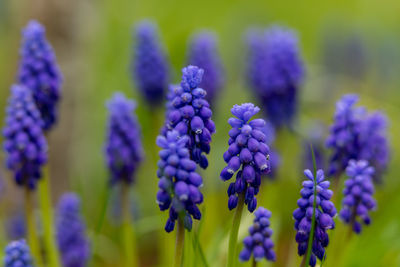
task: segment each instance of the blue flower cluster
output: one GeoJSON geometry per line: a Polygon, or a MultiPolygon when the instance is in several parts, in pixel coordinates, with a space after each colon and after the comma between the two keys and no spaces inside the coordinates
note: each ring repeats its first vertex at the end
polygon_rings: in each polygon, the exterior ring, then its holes
{"type": "Polygon", "coordinates": [[[298,92],[299,87],[304,78],[304,68],[302,60],[300,56],[296,34],[292,30],[277,26],[273,26],[264,32],[254,31],[250,31],[247,37],[247,41],[249,57],[248,61],[247,72],[248,79],[256,94],[265,110],[269,120],[278,128],[285,125],[290,126],[297,112],[298,92]]]}
{"type": "Polygon", "coordinates": [[[32,19],[23,31],[23,41],[20,53],[21,58],[18,75],[18,82],[32,90],[33,96],[42,118],[44,122],[42,126],[44,130],[49,130],[55,123],[57,121],[58,113],[57,107],[61,92],[62,78],[53,49],[46,39],[45,32],[45,28],[38,22],[32,19]]]}
{"type": "Polygon", "coordinates": [[[385,115],[380,112],[367,113],[364,107],[353,107],[358,100],[358,96],[352,94],[345,95],[337,102],[334,122],[330,130],[330,134],[326,141],[326,146],[332,150],[332,154],[330,160],[329,175],[340,176],[343,172],[351,159],[358,160],[367,160],[372,166],[376,168],[376,172],[373,177],[375,181],[380,181],[382,173],[386,170],[390,156],[389,146],[387,138],[387,120],[385,115]]]}
{"type": "Polygon", "coordinates": [[[66,193],[61,198],[58,206],[57,229],[57,238],[59,250],[61,254],[63,265],[65,267],[82,267],[86,266],[90,255],[90,249],[88,240],[85,233],[85,227],[80,214],[80,201],[77,195],[73,193],[66,193]]]}
{"type": "Polygon", "coordinates": [[[241,105],[235,105],[231,110],[232,114],[237,118],[229,118],[228,123],[233,127],[229,132],[230,138],[228,142],[229,146],[228,150],[223,155],[225,161],[228,165],[223,169],[220,175],[221,179],[225,181],[230,180],[237,171],[236,181],[230,184],[228,190],[229,201],[228,206],[230,210],[234,209],[237,205],[240,194],[245,194],[245,202],[250,212],[253,212],[257,206],[257,200],[255,196],[258,194],[261,181],[261,175],[266,174],[270,171],[269,154],[269,148],[266,142],[266,137],[262,130],[266,122],[262,119],[255,119],[249,122],[250,118],[259,112],[259,108],[250,103],[246,103],[241,105]]]}
{"type": "Polygon", "coordinates": [[[304,173],[308,180],[303,181],[303,188],[300,192],[302,197],[297,202],[298,208],[292,213],[295,220],[295,229],[297,230],[296,241],[298,244],[298,254],[301,256],[306,254],[312,226],[314,196],[316,201],[314,237],[312,245],[312,253],[309,263],[312,267],[316,265],[316,257],[321,260],[325,257],[325,249],[329,242],[327,230],[336,227],[332,217],[336,216],[336,209],[334,205],[330,200],[332,196],[333,192],[329,190],[330,182],[324,180],[324,173],[321,169],[317,171],[316,178],[310,170],[306,169],[304,173]],[[316,191],[316,196],[313,195],[316,191]]]}
{"type": "Polygon", "coordinates": [[[203,195],[199,190],[203,183],[202,178],[196,171],[196,163],[190,159],[190,154],[186,144],[191,140],[186,135],[180,136],[179,132],[174,130],[167,132],[166,136],[160,135],[157,139],[157,145],[163,149],[159,152],[160,158],[158,165],[157,175],[160,179],[158,184],[159,190],[157,194],[157,202],[161,211],[169,209],[169,216],[165,228],[166,232],[171,232],[175,226],[175,222],[178,218],[182,220],[186,229],[191,230],[192,226],[192,218],[200,221],[201,213],[197,205],[202,203],[203,199],[203,195]]]}
{"type": "Polygon", "coordinates": [[[217,48],[217,43],[215,35],[213,33],[204,31],[197,34],[193,36],[189,46],[188,61],[190,65],[198,66],[204,70],[204,75],[202,81],[199,86],[207,91],[206,99],[210,102],[211,106],[214,102],[219,90],[224,86],[224,75],[220,57],[219,56],[217,48]]]}
{"type": "Polygon", "coordinates": [[[169,75],[169,67],[165,53],[158,37],[156,25],[149,21],[144,21],[137,25],[135,32],[136,43],[134,49],[133,61],[131,66],[134,80],[139,90],[147,102],[151,105],[158,105],[163,101],[167,87],[168,89],[169,75]]]}
{"type": "Polygon", "coordinates": [[[4,267],[34,267],[33,263],[29,248],[25,241],[26,240],[20,240],[18,241],[13,241],[8,244],[5,250],[4,265],[4,267]]]}
{"type": "Polygon", "coordinates": [[[345,183],[344,196],[342,203],[342,207],[340,214],[341,219],[346,223],[350,224],[354,232],[359,233],[361,232],[362,228],[360,221],[367,225],[371,224],[371,220],[368,212],[376,208],[376,202],[373,197],[374,191],[374,186],[372,180],[372,176],[374,172],[374,168],[369,165],[367,161],[363,160],[358,161],[350,160],[346,171],[348,178],[345,183]]]}
{"type": "Polygon", "coordinates": [[[7,154],[7,158],[6,162],[7,168],[13,171],[16,183],[21,186],[27,186],[31,189],[35,189],[37,181],[41,178],[41,167],[47,162],[47,143],[42,128],[43,122],[40,116],[40,113],[37,108],[31,92],[27,87],[18,85],[13,85],[11,89],[11,95],[8,101],[8,105],[6,111],[5,125],[3,130],[4,142],[4,148],[7,154]]]}
{"type": "Polygon", "coordinates": [[[108,101],[107,105],[109,110],[108,129],[107,138],[105,146],[107,164],[110,170],[111,179],[111,183],[124,182],[128,184],[134,182],[134,174],[143,157],[143,151],[141,141],[141,136],[138,122],[134,114],[135,106],[134,101],[128,99],[121,93],[115,93],[112,99],[108,101]]]}
{"type": "Polygon", "coordinates": [[[382,178],[382,174],[386,171],[390,158],[390,152],[389,143],[387,137],[387,117],[381,112],[376,111],[367,115],[363,122],[361,126],[360,137],[360,145],[361,149],[359,157],[361,159],[367,160],[375,170],[375,171],[372,177],[375,182],[381,182],[382,178]]]}
{"type": "Polygon", "coordinates": [[[273,249],[274,244],[271,238],[273,232],[270,226],[270,222],[271,212],[263,207],[259,207],[254,213],[255,217],[253,225],[249,229],[249,234],[243,241],[245,247],[244,247],[239,256],[240,261],[248,261],[253,253],[255,261],[259,261],[265,258],[270,261],[275,261],[275,253],[273,249]]]}
{"type": "Polygon", "coordinates": [[[198,87],[201,82],[204,71],[196,66],[188,66],[182,70],[183,74],[180,86],[173,86],[170,92],[171,104],[167,113],[166,123],[163,132],[173,129],[177,131],[182,136],[188,135],[189,139],[187,144],[190,154],[190,158],[197,163],[200,167],[204,169],[208,167],[208,161],[204,153],[208,154],[210,150],[211,135],[215,132],[215,125],[211,118],[212,114],[209,103],[205,98],[207,92],[203,89],[198,87]]]}

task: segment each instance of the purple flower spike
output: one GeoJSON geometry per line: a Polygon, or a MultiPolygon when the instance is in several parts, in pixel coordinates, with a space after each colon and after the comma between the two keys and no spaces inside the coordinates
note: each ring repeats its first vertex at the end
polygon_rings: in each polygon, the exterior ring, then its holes
{"type": "Polygon", "coordinates": [[[372,222],[368,212],[376,208],[376,202],[373,197],[374,191],[374,186],[372,181],[372,177],[374,173],[374,168],[369,165],[367,161],[363,160],[358,161],[350,160],[346,171],[348,178],[345,183],[344,196],[342,203],[342,207],[340,214],[341,219],[346,223],[350,224],[354,232],[360,233],[362,229],[361,223],[368,225],[372,222]]]}
{"type": "Polygon", "coordinates": [[[249,57],[248,62],[247,73],[248,79],[258,98],[260,98],[269,120],[278,128],[291,125],[297,111],[298,94],[298,90],[304,78],[304,66],[299,52],[297,36],[292,30],[282,27],[274,26],[263,32],[251,30],[247,37],[247,41],[249,57]]]}
{"type": "Polygon", "coordinates": [[[158,184],[159,190],[157,194],[157,203],[161,211],[169,209],[169,218],[164,229],[168,232],[174,231],[175,222],[179,217],[184,223],[184,227],[190,231],[192,227],[192,218],[200,221],[201,213],[198,207],[203,201],[203,196],[199,189],[202,185],[202,178],[196,171],[196,163],[190,159],[190,154],[187,145],[190,139],[188,136],[181,136],[176,130],[166,132],[166,136],[160,135],[157,139],[157,145],[162,149],[159,153],[160,157],[158,164],[159,168],[157,172],[158,178],[160,179],[158,184]]]}
{"type": "Polygon", "coordinates": [[[270,222],[271,212],[263,207],[259,207],[254,213],[255,217],[253,224],[249,229],[249,235],[243,241],[244,247],[239,256],[240,261],[247,261],[250,259],[252,252],[255,261],[259,261],[265,258],[269,261],[275,261],[275,253],[273,249],[274,244],[271,238],[273,232],[270,228],[270,222]]]}
{"type": "Polygon", "coordinates": [[[169,68],[166,55],[158,37],[157,28],[155,24],[149,21],[142,21],[135,29],[135,42],[133,61],[131,66],[134,79],[139,90],[147,102],[151,105],[156,107],[158,105],[163,101],[165,93],[168,87],[169,77],[169,68]]]}
{"type": "Polygon", "coordinates": [[[33,97],[40,112],[44,123],[42,126],[45,131],[49,130],[57,122],[58,112],[57,108],[61,92],[62,78],[56,59],[54,52],[50,44],[46,39],[45,32],[45,28],[38,22],[32,19],[23,31],[23,37],[22,46],[20,52],[20,62],[18,74],[18,82],[32,90],[33,97]]]}
{"type": "Polygon", "coordinates": [[[298,253],[301,257],[306,254],[312,225],[314,194],[314,190],[317,193],[316,198],[315,221],[314,236],[310,261],[308,265],[315,266],[317,258],[321,260],[325,257],[325,249],[328,245],[329,241],[327,230],[336,227],[332,217],[336,216],[336,209],[334,205],[330,200],[332,196],[332,192],[329,188],[330,182],[324,180],[324,173],[321,169],[317,171],[316,178],[308,168],[303,172],[307,178],[303,183],[303,187],[300,192],[301,198],[297,201],[298,207],[293,213],[293,217],[295,221],[295,228],[297,232],[296,237],[296,241],[298,244],[298,253]],[[314,187],[314,183],[316,183],[316,188],[314,187]]]}
{"type": "Polygon", "coordinates": [[[336,104],[336,112],[334,118],[334,122],[330,128],[330,134],[326,141],[326,146],[332,150],[330,161],[328,174],[336,177],[340,176],[347,166],[349,159],[358,159],[358,154],[360,150],[359,143],[359,134],[362,121],[362,117],[366,111],[361,107],[354,107],[354,106],[358,100],[358,95],[349,94],[343,96],[336,104]]]}
{"type": "Polygon", "coordinates": [[[5,255],[3,265],[4,263],[4,267],[34,267],[33,262],[28,245],[26,244],[25,240],[20,240],[18,241],[13,241],[8,244],[5,250],[5,255]]]}
{"type": "Polygon", "coordinates": [[[133,113],[135,109],[135,102],[126,98],[122,93],[116,93],[111,100],[109,100],[107,104],[109,112],[107,140],[105,146],[106,161],[110,171],[111,183],[115,183],[124,181],[128,184],[134,182],[134,175],[143,157],[143,151],[141,141],[141,137],[139,125],[136,117],[133,113]]]}
{"type": "Polygon", "coordinates": [[[165,137],[166,132],[173,129],[177,131],[182,136],[188,135],[189,139],[187,144],[190,154],[190,158],[197,163],[200,167],[204,169],[208,167],[208,162],[207,158],[204,154],[208,154],[210,151],[211,136],[215,133],[215,125],[211,118],[212,114],[209,103],[205,98],[207,92],[203,89],[198,87],[202,80],[204,71],[196,66],[188,66],[182,70],[183,74],[180,86],[171,86],[169,94],[170,102],[167,106],[167,116],[166,123],[161,132],[165,137]]]}
{"type": "Polygon", "coordinates": [[[239,194],[245,194],[245,202],[250,212],[254,211],[257,205],[257,200],[255,196],[258,194],[261,181],[261,175],[266,174],[270,172],[269,154],[269,148],[266,142],[267,136],[262,132],[266,122],[262,119],[255,119],[250,121],[251,117],[259,112],[259,108],[250,103],[246,103],[241,105],[235,105],[231,110],[232,114],[237,118],[230,118],[228,122],[232,127],[229,133],[230,138],[228,142],[229,146],[228,150],[224,154],[224,159],[227,165],[222,171],[220,175],[221,179],[225,181],[230,180],[236,172],[236,181],[230,184],[228,191],[229,200],[228,205],[230,211],[237,206],[239,194]]]}
{"type": "Polygon", "coordinates": [[[80,201],[77,195],[73,193],[66,193],[61,198],[58,206],[57,229],[57,238],[59,250],[61,254],[63,265],[65,267],[86,267],[90,254],[90,249],[88,239],[85,233],[85,227],[80,214],[80,201]]]}
{"type": "Polygon", "coordinates": [[[204,75],[200,85],[207,93],[206,99],[212,104],[214,103],[219,90],[224,86],[224,75],[220,58],[217,49],[217,43],[216,38],[214,34],[210,32],[200,32],[192,37],[189,48],[188,59],[188,63],[199,67],[204,69],[204,75]]]}
{"type": "Polygon", "coordinates": [[[4,148],[7,154],[6,163],[7,168],[13,172],[16,183],[20,186],[27,186],[31,189],[35,188],[38,180],[41,178],[41,169],[47,160],[47,143],[42,130],[43,122],[41,118],[40,113],[36,106],[31,90],[24,86],[17,85],[13,85],[11,89],[11,95],[8,101],[8,105],[6,109],[6,116],[5,125],[3,129],[4,143],[4,148]]]}

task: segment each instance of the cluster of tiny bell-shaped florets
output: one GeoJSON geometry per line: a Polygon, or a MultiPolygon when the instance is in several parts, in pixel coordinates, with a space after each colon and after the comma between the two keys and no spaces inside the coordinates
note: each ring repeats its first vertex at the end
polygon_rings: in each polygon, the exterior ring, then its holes
{"type": "Polygon", "coordinates": [[[222,180],[226,181],[231,179],[233,175],[237,172],[236,181],[230,184],[228,190],[229,199],[228,204],[229,209],[232,210],[237,206],[240,194],[244,194],[244,200],[250,212],[253,212],[257,206],[257,201],[256,196],[259,191],[259,187],[261,183],[261,175],[266,174],[270,171],[269,156],[269,148],[266,142],[266,137],[262,130],[266,122],[262,119],[255,119],[250,121],[251,117],[259,112],[259,108],[250,103],[246,103],[241,105],[235,105],[231,110],[232,114],[237,118],[229,118],[228,123],[233,127],[229,132],[230,137],[228,142],[229,146],[228,150],[224,153],[223,157],[227,165],[221,172],[220,176],[222,180]]]}
{"type": "Polygon", "coordinates": [[[357,159],[361,150],[359,143],[359,135],[361,127],[361,117],[365,114],[365,110],[361,107],[356,107],[354,106],[358,100],[358,96],[353,94],[346,94],[336,104],[336,111],[334,117],[334,122],[330,128],[330,134],[326,141],[326,146],[333,151],[330,160],[328,174],[335,176],[340,176],[347,166],[350,159],[357,159]]]}
{"type": "Polygon", "coordinates": [[[255,217],[253,224],[249,229],[249,236],[245,237],[243,241],[244,247],[238,256],[241,261],[248,261],[253,253],[254,261],[259,261],[265,258],[270,261],[275,261],[275,253],[273,249],[274,245],[271,237],[273,232],[270,226],[270,222],[271,212],[263,207],[259,207],[254,213],[255,217]]]}
{"type": "Polygon", "coordinates": [[[185,228],[191,231],[192,225],[192,218],[200,221],[201,213],[197,205],[201,204],[203,200],[203,196],[199,189],[203,184],[202,177],[196,171],[196,163],[190,159],[190,153],[187,144],[189,141],[189,137],[185,135],[181,136],[177,130],[167,131],[166,136],[160,135],[157,139],[157,145],[163,149],[159,153],[160,159],[158,162],[158,168],[157,175],[160,180],[158,184],[159,190],[157,194],[157,202],[161,211],[169,209],[169,218],[165,226],[165,231],[170,232],[174,229],[176,220],[182,220],[185,228]]]}
{"type": "Polygon", "coordinates": [[[136,106],[135,102],[127,98],[121,93],[115,93],[112,99],[107,102],[107,106],[109,111],[108,127],[105,148],[106,161],[110,171],[110,179],[112,184],[123,182],[129,184],[133,182],[135,172],[143,158],[143,150],[141,142],[141,138],[140,127],[134,112],[136,106]]]}
{"type": "Polygon", "coordinates": [[[360,233],[362,229],[361,222],[368,226],[371,222],[369,214],[370,211],[376,209],[376,202],[373,197],[374,191],[374,185],[372,179],[374,172],[374,168],[370,166],[368,162],[364,160],[350,160],[346,172],[348,178],[345,182],[344,197],[342,201],[342,208],[339,214],[341,219],[346,223],[350,224],[355,233],[360,233]]]}
{"type": "Polygon", "coordinates": [[[4,265],[4,267],[34,267],[33,262],[28,245],[27,245],[25,240],[19,240],[17,241],[13,241],[8,244],[5,250],[4,265]]]}
{"type": "Polygon", "coordinates": [[[168,86],[169,78],[169,64],[163,47],[160,41],[156,25],[153,22],[145,20],[138,24],[135,29],[135,42],[133,60],[131,66],[132,72],[132,76],[140,92],[148,103],[153,106],[158,105],[163,101],[168,86]]]}
{"type": "Polygon", "coordinates": [[[18,85],[13,85],[11,89],[11,95],[8,101],[8,105],[6,109],[6,114],[5,125],[3,129],[4,143],[4,148],[7,154],[6,163],[7,168],[13,172],[16,183],[21,186],[26,186],[33,190],[36,186],[37,182],[41,177],[41,169],[47,160],[47,143],[42,128],[43,122],[41,118],[40,113],[36,106],[31,90],[24,86],[18,85]]]}
{"type": "Polygon", "coordinates": [[[23,31],[23,40],[20,52],[21,59],[20,60],[18,75],[18,82],[32,90],[33,97],[40,112],[43,122],[42,126],[44,130],[49,130],[55,123],[57,121],[58,113],[57,107],[61,93],[62,78],[61,73],[57,64],[55,55],[50,43],[46,40],[45,29],[38,21],[31,20],[23,31]]]}
{"type": "Polygon", "coordinates": [[[61,198],[58,206],[57,229],[57,240],[59,249],[64,267],[85,267],[90,256],[90,248],[88,239],[85,232],[85,225],[80,214],[81,210],[80,199],[75,193],[66,193],[61,198]]]}
{"type": "Polygon", "coordinates": [[[324,174],[323,170],[319,169],[314,177],[313,173],[307,168],[304,173],[308,180],[303,181],[303,188],[300,192],[302,197],[297,202],[298,208],[292,213],[295,220],[295,229],[297,230],[296,241],[298,244],[298,254],[301,256],[306,254],[309,240],[311,233],[313,216],[315,216],[315,225],[312,244],[312,251],[309,263],[310,266],[315,266],[317,258],[321,260],[325,257],[325,249],[328,245],[329,241],[327,230],[336,227],[333,218],[336,214],[336,209],[334,205],[330,200],[333,193],[329,188],[330,182],[324,180],[324,174]],[[315,202],[315,215],[314,212],[314,200],[315,202]]]}
{"type": "Polygon", "coordinates": [[[196,66],[188,66],[182,70],[183,74],[180,86],[174,86],[170,91],[171,104],[168,111],[164,133],[173,129],[177,131],[181,137],[187,135],[189,139],[187,146],[190,152],[190,158],[197,163],[200,167],[204,169],[208,167],[208,162],[207,158],[204,154],[208,154],[210,150],[211,135],[215,132],[215,125],[211,118],[212,114],[208,101],[205,99],[206,95],[206,90],[197,87],[201,82],[204,71],[196,66]]]}

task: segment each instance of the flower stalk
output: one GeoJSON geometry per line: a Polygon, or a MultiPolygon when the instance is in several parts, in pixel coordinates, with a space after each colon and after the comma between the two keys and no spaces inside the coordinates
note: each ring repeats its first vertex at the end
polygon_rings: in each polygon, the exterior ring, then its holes
{"type": "Polygon", "coordinates": [[[137,267],[136,253],[136,249],[134,233],[132,226],[132,222],[130,214],[129,195],[129,184],[122,182],[121,185],[122,205],[123,227],[122,231],[123,237],[124,252],[125,260],[125,267],[137,267]]]}
{"type": "Polygon", "coordinates": [[[28,242],[34,261],[38,266],[42,266],[42,260],[40,250],[40,243],[38,238],[35,219],[34,212],[34,207],[33,202],[34,204],[33,193],[34,193],[30,188],[26,186],[25,189],[25,211],[27,231],[27,238],[28,242]]]}
{"type": "Polygon", "coordinates": [[[237,259],[237,252],[236,254],[237,246],[238,234],[242,215],[244,204],[244,195],[243,193],[239,195],[238,203],[233,220],[233,223],[232,228],[230,233],[229,244],[228,256],[227,267],[234,267],[237,259]]]}
{"type": "Polygon", "coordinates": [[[175,261],[174,266],[177,267],[182,267],[183,257],[184,242],[185,232],[184,226],[182,220],[182,219],[178,219],[177,228],[176,242],[175,257],[175,261]]]}

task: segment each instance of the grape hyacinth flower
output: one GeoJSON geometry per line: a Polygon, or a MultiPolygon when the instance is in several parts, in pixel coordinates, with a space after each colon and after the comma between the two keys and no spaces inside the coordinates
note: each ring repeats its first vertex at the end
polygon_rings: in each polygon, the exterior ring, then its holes
{"type": "Polygon", "coordinates": [[[159,39],[156,25],[149,21],[142,21],[135,27],[135,35],[136,43],[134,49],[133,61],[131,66],[132,72],[132,76],[140,92],[149,105],[156,106],[160,104],[163,100],[168,87],[169,77],[169,68],[165,52],[161,44],[159,39]]]}
{"type": "Polygon", "coordinates": [[[257,206],[257,201],[256,196],[259,191],[259,187],[261,183],[261,175],[269,173],[270,169],[269,156],[269,148],[266,142],[266,137],[262,130],[266,122],[262,119],[255,119],[250,121],[251,117],[258,113],[260,109],[249,102],[241,105],[235,105],[231,110],[232,114],[237,118],[229,118],[228,123],[233,127],[229,132],[230,138],[228,142],[229,146],[228,150],[223,155],[225,161],[228,165],[222,170],[220,176],[223,181],[230,180],[237,171],[236,180],[230,184],[228,190],[229,201],[228,206],[230,210],[234,209],[238,204],[239,196],[243,194],[245,195],[244,201],[249,211],[253,212],[257,206]]]}
{"type": "Polygon", "coordinates": [[[330,128],[330,134],[326,141],[326,146],[333,151],[330,158],[328,174],[336,177],[340,176],[347,166],[350,159],[357,159],[360,150],[359,141],[359,135],[361,126],[362,118],[365,112],[364,108],[360,107],[354,107],[354,106],[358,100],[358,96],[353,94],[346,94],[336,104],[336,110],[334,118],[334,122],[330,128]]]}
{"type": "Polygon", "coordinates": [[[63,265],[65,267],[82,267],[87,266],[88,258],[89,260],[90,251],[88,239],[85,233],[85,226],[80,214],[80,201],[77,195],[73,193],[66,193],[61,198],[58,206],[57,229],[57,235],[58,247],[61,254],[63,265]]]}
{"type": "Polygon", "coordinates": [[[38,181],[42,176],[41,169],[47,160],[47,143],[42,130],[43,121],[37,108],[31,92],[27,87],[19,85],[13,85],[11,89],[11,95],[8,101],[8,105],[6,111],[5,125],[3,130],[4,142],[4,148],[7,155],[6,166],[13,172],[16,183],[20,186],[25,186],[31,189],[35,189],[38,181]]]}
{"type": "Polygon", "coordinates": [[[193,36],[189,45],[188,62],[191,65],[198,66],[204,70],[204,75],[202,80],[199,86],[204,89],[207,93],[206,98],[212,106],[214,102],[219,90],[224,86],[224,74],[220,57],[218,53],[216,36],[210,32],[205,31],[197,34],[193,36]]]}
{"type": "Polygon", "coordinates": [[[119,182],[130,184],[134,181],[134,175],[137,168],[143,157],[143,151],[141,141],[141,137],[139,125],[136,117],[133,113],[136,107],[135,102],[126,98],[122,93],[115,93],[111,100],[107,101],[107,105],[109,112],[108,127],[107,138],[105,146],[106,161],[110,171],[111,181],[112,185],[119,182]]]}
{"type": "Polygon", "coordinates": [[[379,111],[368,114],[362,123],[359,137],[361,150],[360,152],[359,159],[363,159],[368,161],[375,170],[374,174],[372,176],[374,182],[381,182],[383,173],[386,171],[389,162],[390,156],[390,149],[387,137],[387,117],[381,112],[377,112],[379,111]]]}
{"type": "Polygon", "coordinates": [[[20,62],[18,74],[18,82],[31,90],[37,107],[40,112],[43,123],[42,127],[46,131],[50,130],[57,120],[58,114],[57,106],[60,98],[62,81],[61,73],[57,64],[55,55],[53,49],[50,44],[46,39],[45,32],[45,28],[38,22],[32,19],[23,31],[23,40],[20,52],[20,62]]]}
{"type": "Polygon", "coordinates": [[[33,262],[28,245],[26,244],[25,240],[20,240],[18,241],[13,241],[8,244],[5,250],[4,265],[4,267],[34,267],[33,262]]]}
{"type": "Polygon", "coordinates": [[[207,92],[203,89],[198,87],[201,82],[204,71],[196,66],[189,66],[182,69],[182,80],[179,87],[174,87],[174,96],[171,103],[171,108],[168,113],[168,116],[165,127],[169,130],[174,129],[182,136],[188,135],[189,139],[187,143],[187,147],[190,153],[190,159],[197,163],[200,167],[204,169],[208,167],[208,162],[207,158],[204,154],[208,154],[210,150],[211,135],[215,132],[215,125],[211,118],[212,114],[209,103],[205,98],[207,92]]]}
{"type": "Polygon", "coordinates": [[[256,262],[261,260],[265,258],[270,261],[275,261],[275,253],[273,249],[274,244],[271,238],[273,232],[270,228],[270,222],[271,212],[263,207],[259,207],[254,213],[255,217],[253,225],[249,229],[249,234],[243,241],[244,245],[243,249],[239,255],[239,259],[242,261],[248,261],[252,254],[256,262]]]}
{"type": "Polygon", "coordinates": [[[348,178],[345,183],[344,196],[342,204],[343,205],[339,215],[344,222],[350,225],[355,233],[359,234],[362,229],[361,222],[368,226],[371,222],[371,219],[368,212],[376,208],[376,202],[373,197],[374,191],[374,186],[372,181],[372,177],[374,173],[374,168],[369,165],[367,161],[363,160],[358,161],[350,160],[346,171],[348,178]]]}
{"type": "Polygon", "coordinates": [[[202,178],[196,171],[196,163],[190,159],[190,154],[187,145],[190,138],[185,135],[181,136],[176,130],[168,131],[166,136],[158,135],[157,144],[162,149],[159,153],[160,159],[158,163],[158,168],[157,175],[160,180],[158,184],[159,190],[157,194],[157,202],[161,211],[169,209],[169,218],[165,226],[166,233],[174,230],[176,220],[183,220],[184,227],[190,231],[192,227],[192,218],[200,221],[201,213],[197,205],[201,204],[203,200],[203,196],[199,189],[203,185],[202,178]]]}
{"type": "Polygon", "coordinates": [[[9,217],[6,221],[5,226],[5,230],[7,234],[7,237],[11,240],[15,240],[23,238],[26,236],[27,232],[25,219],[23,215],[18,213],[9,217]]]}
{"type": "Polygon", "coordinates": [[[297,37],[294,31],[283,27],[273,26],[264,32],[254,31],[250,31],[247,37],[248,57],[247,75],[250,84],[253,88],[257,97],[259,98],[268,118],[274,125],[278,129],[284,126],[291,126],[297,111],[298,93],[299,88],[304,79],[304,68],[302,59],[299,50],[297,37]]]}
{"type": "Polygon", "coordinates": [[[315,178],[310,170],[306,169],[304,173],[308,180],[303,181],[303,188],[300,192],[302,197],[297,202],[298,208],[292,213],[295,220],[295,228],[297,232],[296,237],[296,241],[298,244],[298,254],[301,256],[306,254],[309,240],[311,234],[312,240],[312,253],[309,261],[309,265],[314,266],[316,265],[316,258],[323,260],[325,256],[325,249],[328,245],[329,241],[327,230],[335,228],[335,224],[333,218],[336,214],[336,209],[334,205],[330,200],[333,193],[329,188],[330,182],[324,180],[324,172],[320,168],[317,172],[315,178]],[[313,216],[315,219],[315,224],[313,228],[313,216]],[[314,216],[314,200],[315,202],[315,218],[314,216]]]}

